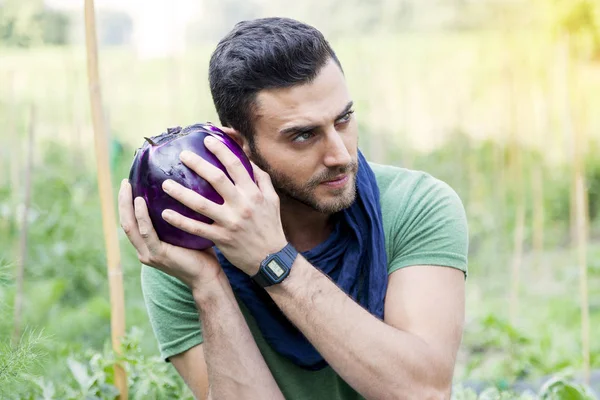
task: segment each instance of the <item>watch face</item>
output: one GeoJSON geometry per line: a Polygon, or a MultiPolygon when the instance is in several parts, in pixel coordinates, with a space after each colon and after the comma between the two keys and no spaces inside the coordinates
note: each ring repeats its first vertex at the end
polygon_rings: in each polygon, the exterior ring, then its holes
{"type": "Polygon", "coordinates": [[[279,265],[276,260],[272,260],[267,264],[267,268],[274,274],[276,278],[280,278],[284,273],[285,271],[279,265]]]}

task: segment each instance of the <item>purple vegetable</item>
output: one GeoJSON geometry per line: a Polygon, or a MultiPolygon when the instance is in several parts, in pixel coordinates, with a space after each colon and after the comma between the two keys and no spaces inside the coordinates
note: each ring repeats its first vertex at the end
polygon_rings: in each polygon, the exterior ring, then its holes
{"type": "Polygon", "coordinates": [[[232,180],[222,163],[204,145],[204,138],[209,135],[215,137],[226,145],[241,161],[254,181],[254,176],[250,162],[241,148],[236,142],[219,129],[210,123],[192,125],[183,129],[180,127],[168,128],[166,132],[154,137],[148,138],[141,148],[136,151],[130,173],[129,180],[131,184],[134,198],[141,196],[146,200],[151,220],[159,238],[163,241],[177,246],[201,250],[211,247],[215,244],[210,240],[193,235],[172,226],[162,218],[161,213],[166,209],[172,209],[187,217],[208,223],[213,223],[211,219],[188,208],[171,197],[162,190],[162,184],[167,179],[171,179],[196,192],[215,203],[223,204],[224,200],[210,184],[182,163],[179,159],[180,153],[184,150],[189,150],[221,169],[232,180]]]}

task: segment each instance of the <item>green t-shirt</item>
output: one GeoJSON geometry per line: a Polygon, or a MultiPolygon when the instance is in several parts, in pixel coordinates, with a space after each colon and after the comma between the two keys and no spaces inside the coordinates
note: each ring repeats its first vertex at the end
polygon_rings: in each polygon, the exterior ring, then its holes
{"type": "MultiPolygon", "coordinates": [[[[433,265],[457,268],[467,273],[468,231],[466,217],[462,203],[455,191],[446,184],[426,173],[407,169],[370,163],[379,187],[389,274],[401,268],[413,265],[433,265]]],[[[203,342],[201,322],[191,293],[188,287],[177,279],[151,267],[143,266],[141,275],[143,292],[151,324],[158,341],[161,356],[166,359],[203,342]]],[[[347,384],[329,367],[316,371],[305,371],[274,351],[262,336],[253,317],[249,313],[244,304],[240,302],[240,307],[259,348],[263,356],[286,399],[327,400],[346,400],[363,399],[360,395],[347,384]]]]}

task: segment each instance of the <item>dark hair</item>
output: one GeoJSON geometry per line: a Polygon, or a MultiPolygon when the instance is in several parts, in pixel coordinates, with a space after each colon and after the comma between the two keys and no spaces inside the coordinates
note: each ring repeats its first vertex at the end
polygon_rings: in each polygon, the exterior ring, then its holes
{"type": "Polygon", "coordinates": [[[339,60],[321,32],[311,26],[289,18],[263,18],[238,23],[218,44],[210,59],[209,72],[209,82],[212,96],[221,124],[236,129],[249,140],[251,146],[254,146],[253,114],[255,110],[255,99],[258,92],[265,89],[290,87],[312,81],[331,57],[341,67],[339,60]]]}

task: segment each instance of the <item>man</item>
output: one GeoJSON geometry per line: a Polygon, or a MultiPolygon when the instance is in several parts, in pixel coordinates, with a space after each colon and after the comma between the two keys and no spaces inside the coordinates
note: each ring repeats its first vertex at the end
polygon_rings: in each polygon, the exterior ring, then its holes
{"type": "Polygon", "coordinates": [[[210,225],[191,220],[169,209],[162,216],[171,225],[214,241],[216,250],[196,251],[161,243],[152,227],[143,198],[132,199],[130,185],[124,180],[119,195],[121,224],[142,262],[142,285],[149,315],[163,357],[172,363],[198,399],[449,399],[456,356],[462,335],[468,238],[465,214],[460,199],[449,186],[425,173],[367,162],[358,149],[358,130],[352,102],[338,58],[318,30],[291,19],[269,18],[239,23],[218,45],[210,61],[210,88],[223,129],[241,145],[254,164],[255,182],[231,152],[217,141],[206,140],[206,147],[222,161],[232,179],[193,153],[183,152],[180,160],[215,187],[225,200],[221,206],[169,180],[162,188],[176,200],[214,220],[210,225]]]}

